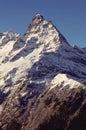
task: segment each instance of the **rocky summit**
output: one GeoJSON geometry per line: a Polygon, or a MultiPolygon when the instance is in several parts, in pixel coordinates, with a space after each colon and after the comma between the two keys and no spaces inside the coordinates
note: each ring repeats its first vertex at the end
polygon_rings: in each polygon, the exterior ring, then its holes
{"type": "Polygon", "coordinates": [[[0,130],[86,130],[86,48],[78,48],[80,47],[70,45],[63,35],[60,32],[52,23],[51,21],[46,20],[38,13],[34,18],[31,23],[28,27],[26,32],[22,36],[16,33],[10,31],[8,32],[0,33],[0,130]]]}

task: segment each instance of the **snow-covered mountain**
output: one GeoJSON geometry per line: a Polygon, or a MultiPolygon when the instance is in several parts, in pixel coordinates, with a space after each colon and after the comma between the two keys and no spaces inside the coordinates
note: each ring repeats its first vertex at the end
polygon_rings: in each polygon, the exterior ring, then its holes
{"type": "Polygon", "coordinates": [[[83,117],[86,112],[84,108],[86,105],[86,98],[85,100],[86,94],[86,48],[80,48],[76,46],[71,46],[57,28],[53,25],[51,21],[46,20],[39,14],[37,14],[32,21],[28,28],[26,32],[23,36],[12,32],[8,32],[0,33],[0,124],[1,130],[77,130],[86,130],[86,126],[84,123],[86,121],[86,117],[83,117]],[[81,124],[75,126],[74,123],[77,123],[81,124]],[[82,119],[83,123],[79,123],[82,119]],[[81,112],[83,108],[83,114],[81,112]]]}

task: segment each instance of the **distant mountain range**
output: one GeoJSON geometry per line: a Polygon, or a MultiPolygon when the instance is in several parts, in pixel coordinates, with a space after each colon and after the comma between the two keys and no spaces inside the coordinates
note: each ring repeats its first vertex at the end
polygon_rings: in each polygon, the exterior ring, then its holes
{"type": "Polygon", "coordinates": [[[28,27],[26,33],[22,36],[18,34],[14,33],[10,31],[8,32],[0,33],[0,130],[86,130],[86,48],[80,48],[76,46],[71,46],[57,28],[53,24],[51,21],[46,20],[38,13],[34,18],[31,23],[28,27]]]}

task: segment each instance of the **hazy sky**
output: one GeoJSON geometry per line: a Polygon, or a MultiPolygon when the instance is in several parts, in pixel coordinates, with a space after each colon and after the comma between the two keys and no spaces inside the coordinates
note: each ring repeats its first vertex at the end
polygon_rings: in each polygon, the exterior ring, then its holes
{"type": "Polygon", "coordinates": [[[66,38],[69,42],[71,44],[76,44],[81,47],[86,47],[86,0],[0,0],[0,32],[6,31],[8,30],[12,30],[15,32],[21,33],[21,34],[25,33],[25,32],[33,17],[38,13],[42,14],[44,17],[44,18],[52,21],[60,31],[66,38]]]}

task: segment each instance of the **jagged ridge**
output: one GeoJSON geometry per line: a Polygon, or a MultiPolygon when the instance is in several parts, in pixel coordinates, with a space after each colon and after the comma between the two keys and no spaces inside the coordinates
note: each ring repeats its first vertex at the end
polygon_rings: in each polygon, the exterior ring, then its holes
{"type": "MultiPolygon", "coordinates": [[[[21,36],[12,32],[1,33],[0,36],[0,120],[1,124],[0,125],[3,130],[11,130],[14,128],[14,130],[54,130],[62,130],[66,129],[69,130],[75,129],[74,122],[79,119],[77,118],[78,114],[82,117],[81,113],[85,106],[86,101],[85,100],[86,93],[85,89],[86,83],[86,53],[85,49],[78,48],[77,46],[72,47],[67,41],[57,28],[51,22],[46,20],[39,14],[37,14],[28,28],[25,34],[21,36]]],[[[77,125],[76,129],[83,127],[83,130],[85,130],[86,128],[81,125],[79,128],[77,125]]],[[[86,121],[86,119],[82,120],[86,121]]]]}

